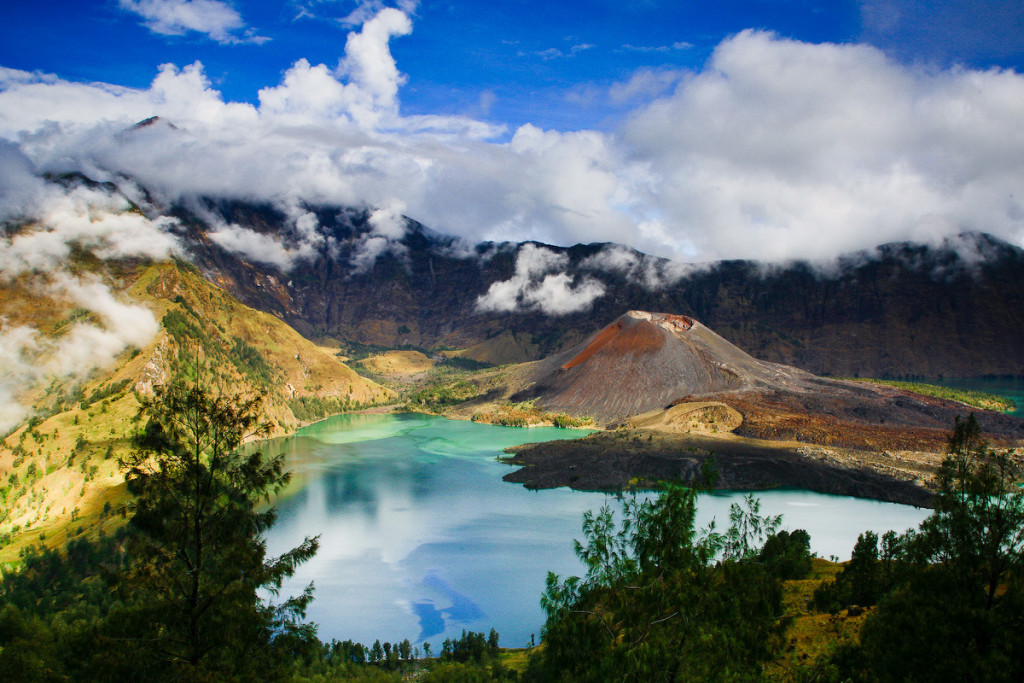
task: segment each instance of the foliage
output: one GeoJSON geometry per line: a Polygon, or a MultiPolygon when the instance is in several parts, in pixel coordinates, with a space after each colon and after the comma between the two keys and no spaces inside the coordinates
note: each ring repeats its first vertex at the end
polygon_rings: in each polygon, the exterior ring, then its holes
{"type": "Polygon", "coordinates": [[[573,417],[563,413],[558,414],[547,412],[539,408],[531,401],[501,404],[493,412],[478,412],[473,414],[472,418],[473,422],[480,422],[502,426],[526,427],[550,424],[556,427],[565,429],[594,427],[593,419],[573,417]]]}
{"type": "Polygon", "coordinates": [[[228,357],[243,376],[248,377],[253,380],[256,385],[268,389],[274,381],[278,373],[270,366],[257,349],[238,337],[233,337],[231,347],[228,352],[228,357]]]}
{"type": "Polygon", "coordinates": [[[372,404],[352,400],[347,397],[333,397],[304,396],[287,399],[287,404],[295,417],[304,422],[310,422],[322,419],[327,416],[360,409],[372,404]]]}
{"type": "Polygon", "coordinates": [[[759,561],[767,566],[771,572],[781,580],[797,580],[805,578],[811,570],[810,536],[804,529],[798,529],[791,533],[785,530],[780,531],[767,538],[758,556],[759,561]]]}
{"type": "Polygon", "coordinates": [[[98,388],[90,394],[88,398],[82,399],[79,406],[84,410],[88,408],[91,404],[122,392],[131,381],[127,378],[116,382],[112,382],[102,387],[98,388]]]}
{"type": "MultiPolygon", "coordinates": [[[[295,683],[345,680],[362,681],[401,681],[402,677],[399,671],[403,662],[397,661],[394,666],[383,666],[384,650],[378,639],[373,648],[351,640],[341,641],[333,640],[329,643],[321,643],[304,653],[294,664],[292,679],[295,683]]],[[[411,650],[411,646],[407,641],[397,647],[401,650],[403,644],[411,650]]]]}
{"type": "Polygon", "coordinates": [[[770,657],[782,631],[781,582],[758,558],[762,541],[774,532],[780,519],[760,516],[759,502],[751,497],[731,509],[730,526],[723,535],[711,527],[700,532],[695,529],[697,490],[670,484],[654,499],[641,500],[635,497],[623,501],[619,525],[609,505],[583,515],[584,543],[576,542],[576,552],[587,568],[586,576],[561,579],[549,573],[542,604],[548,616],[543,631],[544,646],[531,664],[531,675],[541,680],[618,680],[647,681],[752,679],[758,677],[761,664],[770,657]]]}
{"type": "Polygon", "coordinates": [[[114,553],[113,542],[109,539],[101,546],[77,539],[70,542],[63,553],[41,547],[30,547],[22,552],[19,570],[6,573],[0,588],[0,671],[10,680],[56,680],[69,677],[85,677],[89,669],[89,657],[68,657],[68,653],[84,654],[76,644],[94,628],[111,604],[108,587],[99,575],[99,558],[114,553]]]}
{"type": "Polygon", "coordinates": [[[436,410],[461,403],[477,395],[477,387],[469,382],[461,380],[448,385],[428,387],[412,395],[407,403],[411,406],[436,410]]]}
{"type": "Polygon", "coordinates": [[[907,532],[901,543],[906,575],[866,621],[861,639],[864,655],[875,674],[885,679],[949,680],[1021,680],[1024,676],[1024,493],[1015,485],[1017,472],[1008,454],[996,454],[987,447],[973,414],[965,420],[957,419],[949,443],[949,454],[939,470],[939,490],[934,511],[915,532],[907,532]]]}
{"type": "Polygon", "coordinates": [[[463,631],[458,639],[446,639],[442,645],[442,649],[437,662],[430,667],[430,671],[423,677],[424,681],[437,683],[455,681],[470,683],[499,680],[517,680],[516,672],[508,669],[501,663],[499,655],[499,634],[492,628],[488,635],[471,631],[463,631]]]}
{"type": "Polygon", "coordinates": [[[497,655],[499,648],[499,634],[492,628],[488,636],[481,633],[463,631],[460,638],[455,640],[447,639],[443,642],[440,657],[442,661],[468,662],[483,663],[488,659],[497,655]]]}
{"type": "Polygon", "coordinates": [[[162,318],[161,325],[175,340],[179,346],[191,349],[197,346],[211,357],[223,363],[230,363],[242,377],[246,378],[253,386],[266,390],[271,388],[278,376],[278,371],[270,365],[257,349],[238,337],[232,337],[229,343],[216,333],[211,334],[195,311],[185,303],[187,313],[177,310],[169,310],[162,318]]]}
{"type": "Polygon", "coordinates": [[[461,370],[473,372],[494,367],[494,364],[469,358],[453,356],[444,358],[443,365],[452,367],[461,370]]]}
{"type": "Polygon", "coordinates": [[[919,527],[899,537],[891,533],[883,537],[880,546],[874,533],[861,534],[850,563],[834,584],[823,586],[815,595],[815,602],[834,610],[849,604],[869,605],[877,599],[878,607],[868,615],[862,630],[860,646],[842,647],[820,668],[830,671],[830,680],[882,680],[933,681],[958,680],[1017,681],[1024,679],[1024,493],[1016,484],[1017,473],[1010,455],[994,453],[983,439],[973,414],[965,420],[956,419],[947,454],[938,473],[939,488],[934,511],[919,527]]]}
{"type": "Polygon", "coordinates": [[[820,610],[835,613],[852,606],[869,607],[877,604],[878,600],[892,589],[896,580],[900,550],[900,539],[894,531],[886,532],[881,539],[873,531],[866,531],[858,536],[850,561],[832,582],[823,583],[814,593],[814,606],[820,610]]]}
{"type": "Polygon", "coordinates": [[[193,316],[197,318],[196,322],[190,321],[185,314],[177,310],[169,310],[161,320],[161,325],[175,340],[180,345],[186,345],[197,341],[205,347],[209,345],[210,338],[206,331],[198,324],[198,316],[190,310],[193,316]]]}
{"type": "Polygon", "coordinates": [[[267,558],[261,534],[274,523],[275,511],[259,507],[289,481],[280,457],[267,460],[259,453],[240,454],[237,448],[247,436],[266,432],[259,420],[260,399],[223,394],[197,379],[187,382],[178,380],[157,389],[155,396],[143,403],[141,413],[147,424],[135,439],[136,451],[122,462],[129,491],[135,496],[130,505],[132,533],[127,546],[131,561],[118,582],[119,594],[130,607],[122,616],[126,639],[146,654],[146,678],[224,676],[241,677],[247,671],[264,679],[273,676],[276,664],[274,649],[299,647],[313,635],[299,620],[312,596],[310,586],[302,595],[275,606],[262,603],[258,591],[275,591],[297,566],[317,552],[317,539],[307,538],[301,545],[275,558],[267,558]]]}
{"type": "Polygon", "coordinates": [[[589,418],[572,417],[564,413],[560,413],[552,416],[552,421],[555,427],[566,429],[577,428],[581,428],[593,426],[593,420],[589,418]]]}
{"type": "Polygon", "coordinates": [[[473,663],[461,663],[450,661],[445,661],[431,667],[421,680],[425,683],[487,683],[491,681],[518,680],[518,676],[515,671],[505,669],[497,660],[489,666],[473,663]]]}

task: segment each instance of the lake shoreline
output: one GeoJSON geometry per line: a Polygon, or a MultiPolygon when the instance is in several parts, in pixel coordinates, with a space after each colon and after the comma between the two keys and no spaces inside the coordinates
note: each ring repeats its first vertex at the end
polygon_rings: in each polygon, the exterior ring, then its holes
{"type": "Polygon", "coordinates": [[[888,475],[859,460],[832,450],[815,451],[803,445],[767,442],[737,438],[719,438],[703,435],[674,435],[670,438],[630,432],[624,433],[605,432],[574,440],[527,444],[506,449],[510,456],[501,461],[521,468],[505,475],[502,480],[535,489],[567,487],[575,490],[612,492],[638,488],[650,488],[663,481],[700,481],[704,464],[711,464],[717,474],[714,489],[759,490],[790,488],[924,507],[933,506],[934,493],[917,477],[888,475]]]}

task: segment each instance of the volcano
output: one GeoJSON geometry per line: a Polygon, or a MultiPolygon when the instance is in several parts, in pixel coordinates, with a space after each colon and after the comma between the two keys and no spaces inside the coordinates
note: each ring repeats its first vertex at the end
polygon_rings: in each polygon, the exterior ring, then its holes
{"type": "Polygon", "coordinates": [[[532,369],[533,386],[518,398],[533,398],[539,406],[549,410],[589,415],[602,420],[615,421],[632,415],[665,408],[679,398],[762,388],[796,389],[815,376],[802,370],[755,359],[696,320],[686,316],[633,310],[628,312],[578,345],[562,353],[538,362],[532,369]]]}

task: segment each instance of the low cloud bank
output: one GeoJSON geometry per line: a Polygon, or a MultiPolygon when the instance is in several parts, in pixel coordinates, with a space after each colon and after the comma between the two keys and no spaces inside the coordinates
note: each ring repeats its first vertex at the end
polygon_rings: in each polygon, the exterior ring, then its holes
{"type": "Polygon", "coordinates": [[[88,311],[95,322],[87,320],[76,322],[56,338],[47,337],[28,325],[12,325],[0,317],[0,432],[8,429],[27,417],[32,411],[18,400],[25,390],[53,378],[84,379],[96,369],[109,367],[120,353],[130,346],[145,347],[160,330],[153,312],[143,306],[123,301],[95,276],[72,273],[67,262],[73,249],[81,249],[102,258],[145,257],[159,259],[178,252],[178,244],[171,230],[177,223],[165,217],[154,221],[131,211],[126,199],[83,187],[64,193],[53,187],[39,189],[48,207],[35,224],[27,226],[8,236],[0,236],[0,286],[27,288],[33,295],[88,311]]]}
{"type": "Polygon", "coordinates": [[[538,311],[555,316],[564,315],[589,309],[594,301],[605,293],[605,285],[588,276],[578,280],[564,271],[569,267],[569,260],[567,256],[533,244],[528,243],[519,247],[516,257],[515,273],[510,279],[493,283],[485,294],[479,297],[476,304],[478,310],[503,312],[526,311],[538,311]]]}

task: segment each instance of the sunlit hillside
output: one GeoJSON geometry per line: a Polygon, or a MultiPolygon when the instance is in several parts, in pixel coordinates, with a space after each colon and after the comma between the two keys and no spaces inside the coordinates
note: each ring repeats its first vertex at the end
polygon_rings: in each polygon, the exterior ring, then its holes
{"type": "MultiPolygon", "coordinates": [[[[394,392],[358,375],[327,350],[316,346],[275,317],[246,307],[183,262],[101,262],[83,255],[77,262],[75,277],[80,281],[106,285],[96,289],[146,324],[147,313],[158,322],[154,336],[145,346],[128,345],[100,368],[67,368],[61,363],[88,345],[102,344],[113,323],[48,289],[41,294],[30,276],[2,285],[2,314],[20,330],[33,331],[35,344],[22,350],[22,365],[33,367],[15,399],[23,405],[35,407],[25,419],[7,432],[0,445],[0,561],[11,561],[26,543],[57,545],[78,534],[96,535],[108,530],[124,484],[117,461],[129,447],[141,399],[151,395],[154,386],[167,381],[183,354],[197,355],[225,371],[230,391],[263,394],[271,435],[281,435],[328,414],[389,402],[394,392]]],[[[131,328],[131,319],[120,324],[131,328]]]]}

